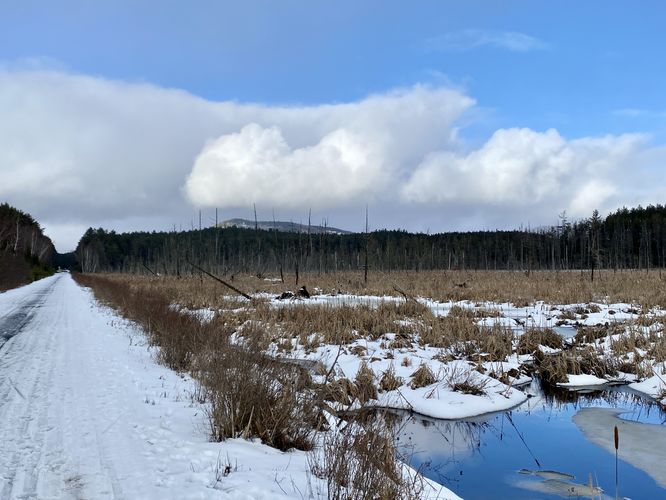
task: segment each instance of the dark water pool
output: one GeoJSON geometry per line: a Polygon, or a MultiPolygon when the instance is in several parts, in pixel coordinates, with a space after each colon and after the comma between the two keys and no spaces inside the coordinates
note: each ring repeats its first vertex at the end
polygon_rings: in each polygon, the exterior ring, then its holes
{"type": "MultiPolygon", "coordinates": [[[[615,458],[613,454],[590,442],[571,419],[581,408],[592,407],[627,409],[623,419],[662,426],[657,432],[666,432],[666,414],[653,402],[625,388],[618,387],[586,392],[561,391],[545,393],[536,381],[525,392],[535,395],[521,406],[509,411],[464,420],[450,421],[435,420],[413,415],[402,414],[399,419],[398,444],[403,458],[430,478],[444,485],[465,499],[526,499],[571,497],[592,498],[578,490],[572,491],[568,485],[575,483],[589,484],[590,479],[605,491],[601,498],[615,498],[615,458]],[[575,476],[575,480],[556,474],[539,475],[519,473],[521,469],[529,471],[548,470],[575,476]]],[[[666,499],[666,489],[661,487],[645,472],[620,459],[619,464],[619,496],[635,499],[666,499]]]]}

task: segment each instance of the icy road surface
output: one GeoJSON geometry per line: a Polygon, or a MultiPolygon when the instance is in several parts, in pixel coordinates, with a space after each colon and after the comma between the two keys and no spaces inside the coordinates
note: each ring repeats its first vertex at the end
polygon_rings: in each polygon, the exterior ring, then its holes
{"type": "Polygon", "coordinates": [[[155,363],[142,335],[108,310],[97,305],[88,290],[80,288],[68,274],[60,274],[0,295],[0,499],[37,498],[128,498],[256,498],[299,497],[297,489],[308,495],[307,465],[304,453],[283,453],[256,443],[234,440],[221,443],[207,443],[205,421],[201,409],[191,403],[192,382],[155,363]],[[215,472],[220,469],[230,462],[233,470],[226,476],[215,472]]]}

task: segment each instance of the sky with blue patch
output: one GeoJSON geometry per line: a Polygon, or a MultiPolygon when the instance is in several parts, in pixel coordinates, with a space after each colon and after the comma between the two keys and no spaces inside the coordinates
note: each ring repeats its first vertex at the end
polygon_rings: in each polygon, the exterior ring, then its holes
{"type": "MultiPolygon", "coordinates": [[[[0,63],[7,85],[28,75],[66,78],[65,86],[83,77],[133,89],[146,85],[166,92],[175,89],[206,103],[232,102],[270,108],[309,109],[363,102],[366,98],[420,85],[433,89],[448,88],[474,101],[464,114],[455,117],[455,134],[466,140],[460,172],[480,162],[473,149],[482,150],[497,130],[524,128],[540,134],[554,128],[564,141],[642,133],[639,155],[647,173],[657,176],[661,168],[661,147],[666,138],[666,29],[666,4],[659,1],[463,1],[350,1],[322,2],[296,1],[174,1],[52,2],[27,0],[19,2],[2,1],[0,12],[0,63]]],[[[307,139],[295,136],[279,118],[249,117],[246,122],[280,128],[280,138],[299,145],[284,155],[300,154],[297,147],[317,147],[331,133],[345,128],[344,122],[307,139]]],[[[476,206],[465,227],[501,225],[471,201],[428,197],[426,203],[445,204],[447,209],[476,206]]],[[[48,203],[30,203],[31,196],[16,188],[0,195],[46,215],[48,203]]],[[[208,141],[239,133],[246,123],[240,122],[203,133],[198,149],[208,141]]],[[[443,138],[436,139],[437,145],[409,155],[424,160],[442,152],[443,138]]],[[[386,196],[370,197],[381,212],[392,213],[386,196]]],[[[485,209],[510,204],[510,214],[520,213],[520,206],[493,198],[485,209]]],[[[113,219],[118,228],[133,228],[126,213],[113,219]]],[[[654,192],[643,198],[634,192],[626,201],[660,201],[654,192]]],[[[544,208],[544,212],[568,208],[567,202],[561,200],[544,208]]],[[[7,173],[22,166],[7,159],[0,166],[7,173]]],[[[199,204],[190,192],[188,207],[216,205],[215,201],[199,204]]],[[[344,223],[344,209],[328,204],[321,213],[339,210],[344,223]]],[[[248,132],[255,144],[268,138],[248,132]]],[[[303,206],[286,205],[285,212],[307,209],[303,206]]],[[[390,170],[411,179],[400,165],[390,170]]],[[[508,226],[527,222],[509,216],[508,226]]],[[[73,232],[94,221],[79,220],[73,232]]],[[[430,220],[426,228],[448,229],[430,220]]],[[[65,214],[51,226],[65,226],[65,214]]],[[[224,139],[222,157],[228,153],[229,141],[224,139]]],[[[401,218],[398,225],[409,226],[409,219],[401,218]]],[[[391,217],[377,222],[390,227],[391,217]]],[[[434,166],[424,170],[432,180],[434,166]]],[[[624,200],[608,200],[608,208],[624,200]]],[[[418,219],[418,209],[406,210],[418,219]]],[[[279,200],[271,201],[272,208],[281,206],[279,200]]]]}
{"type": "Polygon", "coordinates": [[[0,60],[13,61],[32,58],[49,60],[75,72],[133,81],[144,81],[185,90],[208,99],[288,104],[310,104],[351,101],[391,88],[444,80],[468,90],[488,113],[493,126],[526,126],[539,129],[555,127],[569,136],[640,131],[661,133],[666,119],[666,58],[662,52],[666,44],[666,5],[659,1],[479,1],[451,2],[347,1],[325,2],[290,1],[196,2],[166,1],[142,2],[130,1],[96,2],[79,1],[39,2],[5,2],[0,19],[0,60]],[[511,34],[524,38],[511,43],[511,34]]]}

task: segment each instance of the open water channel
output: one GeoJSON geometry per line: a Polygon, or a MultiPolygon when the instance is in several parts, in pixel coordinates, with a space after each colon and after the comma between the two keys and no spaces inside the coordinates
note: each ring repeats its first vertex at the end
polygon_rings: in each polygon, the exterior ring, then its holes
{"type": "Polygon", "coordinates": [[[514,410],[460,420],[435,420],[403,412],[399,417],[397,438],[402,457],[430,478],[444,485],[465,499],[509,498],[513,499],[562,498],[616,498],[615,459],[613,440],[613,424],[620,424],[617,498],[646,499],[666,499],[666,452],[660,444],[666,439],[666,413],[655,402],[624,387],[610,387],[577,391],[544,391],[537,380],[523,390],[533,396],[514,410]],[[621,409],[620,421],[612,409],[621,409]],[[604,491],[590,489],[590,483],[604,491]],[[604,440],[611,444],[603,446],[604,440]]]}

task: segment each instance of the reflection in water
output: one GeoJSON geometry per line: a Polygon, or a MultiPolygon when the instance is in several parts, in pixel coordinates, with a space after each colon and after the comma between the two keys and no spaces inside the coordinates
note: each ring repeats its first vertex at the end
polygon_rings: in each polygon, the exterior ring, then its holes
{"type": "Polygon", "coordinates": [[[541,397],[552,408],[559,410],[569,405],[576,410],[592,406],[600,406],[625,409],[629,412],[623,415],[624,419],[645,422],[666,424],[666,411],[655,401],[623,385],[610,386],[601,388],[581,388],[577,390],[569,390],[565,388],[541,388],[538,382],[533,382],[528,391],[536,397],[541,397]]]}
{"type": "MultiPolygon", "coordinates": [[[[589,494],[590,477],[595,488],[599,486],[608,492],[614,492],[614,457],[603,449],[589,442],[570,419],[579,409],[590,407],[623,408],[623,419],[662,425],[666,420],[666,414],[659,405],[624,387],[611,387],[586,391],[544,390],[536,380],[526,390],[532,397],[520,406],[510,411],[459,420],[437,420],[402,412],[396,422],[397,443],[403,460],[420,469],[428,477],[445,485],[464,498],[536,498],[559,498],[571,491],[581,495],[589,494]],[[521,469],[535,473],[530,475],[518,474],[521,469]],[[549,478],[535,472],[552,472],[549,478]]],[[[651,498],[666,497],[666,490],[661,488],[645,473],[627,463],[621,463],[623,495],[635,498],[651,498]]]]}
{"type": "Polygon", "coordinates": [[[603,490],[591,484],[587,485],[574,483],[569,481],[565,481],[557,479],[547,479],[543,481],[533,481],[519,480],[514,483],[516,487],[553,496],[562,497],[588,498],[593,499],[604,498],[603,490]]]}

